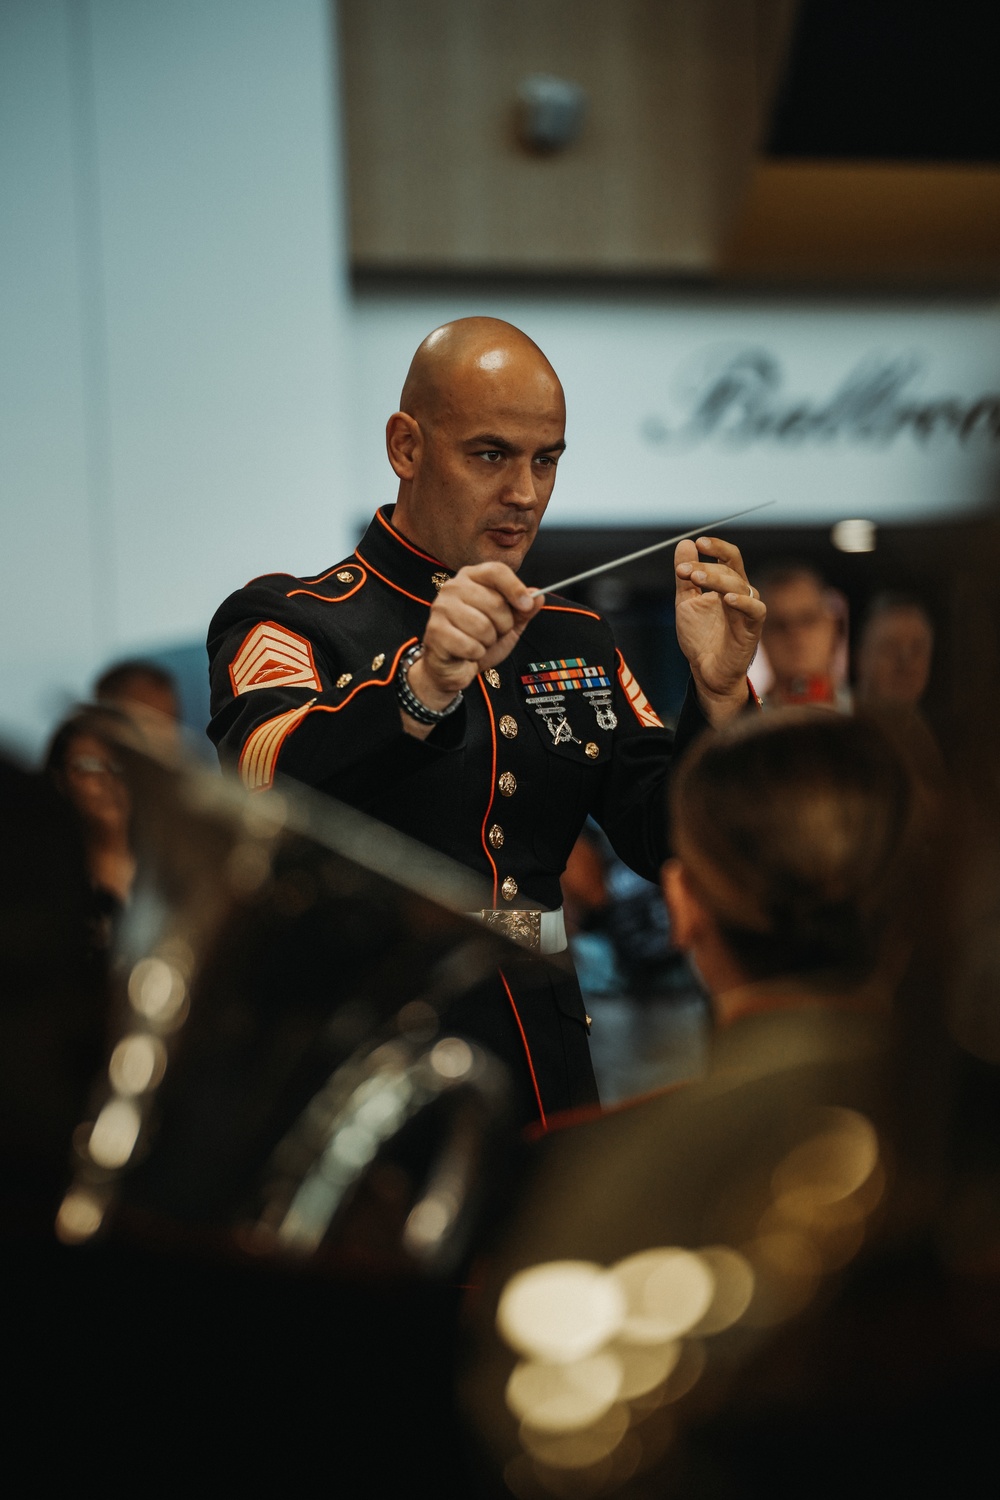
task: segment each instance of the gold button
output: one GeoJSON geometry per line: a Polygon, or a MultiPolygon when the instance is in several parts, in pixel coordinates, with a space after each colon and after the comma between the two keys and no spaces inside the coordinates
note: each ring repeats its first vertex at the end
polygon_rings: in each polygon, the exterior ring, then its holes
{"type": "Polygon", "coordinates": [[[518,725],[516,720],[510,715],[503,715],[499,722],[499,729],[503,736],[509,739],[517,738],[518,730],[518,725]]]}
{"type": "Polygon", "coordinates": [[[373,659],[371,665],[371,670],[378,670],[384,664],[385,658],[385,653],[378,653],[373,659]]]}
{"type": "Polygon", "coordinates": [[[345,672],[339,676],[336,682],[336,687],[341,689],[347,686],[352,680],[352,673],[345,672]]]}
{"type": "Polygon", "coordinates": [[[512,877],[508,875],[503,882],[501,888],[501,893],[506,901],[510,901],[517,895],[518,887],[516,880],[512,877]]]}
{"type": "Polygon", "coordinates": [[[506,797],[510,797],[515,793],[517,785],[516,778],[513,773],[506,771],[500,775],[498,782],[499,788],[502,795],[506,797]]]}
{"type": "Polygon", "coordinates": [[[500,677],[498,672],[494,669],[490,668],[483,674],[488,684],[495,689],[499,688],[500,684],[500,677]]]}
{"type": "Polygon", "coordinates": [[[345,584],[351,583],[354,581],[354,577],[353,573],[347,570],[342,570],[337,573],[337,580],[345,584]]]}
{"type": "Polygon", "coordinates": [[[585,747],[585,754],[591,759],[596,758],[599,754],[599,746],[594,742],[588,742],[585,747]]]}
{"type": "Polygon", "coordinates": [[[432,576],[431,581],[436,591],[440,590],[444,584],[448,581],[449,575],[444,572],[435,572],[432,576]]]}
{"type": "Polygon", "coordinates": [[[489,830],[488,835],[488,841],[493,848],[498,849],[504,844],[504,834],[502,828],[497,824],[493,824],[489,830]]]}

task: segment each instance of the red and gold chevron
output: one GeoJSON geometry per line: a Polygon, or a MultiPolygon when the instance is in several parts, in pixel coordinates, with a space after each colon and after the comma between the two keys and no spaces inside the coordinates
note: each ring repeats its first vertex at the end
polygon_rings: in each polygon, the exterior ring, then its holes
{"type": "Polygon", "coordinates": [[[244,640],[229,668],[233,690],[236,695],[273,686],[299,686],[322,690],[322,686],[315,664],[311,642],[273,621],[262,621],[253,628],[244,640]]]}
{"type": "Polygon", "coordinates": [[[624,660],[619,653],[619,663],[618,678],[629,702],[639,721],[645,727],[663,727],[662,722],[652,707],[624,660]]]}
{"type": "Polygon", "coordinates": [[[314,703],[314,699],[300,707],[290,710],[271,719],[258,726],[248,737],[239,760],[239,773],[245,785],[252,791],[267,790],[273,783],[278,754],[284,741],[306,715],[314,703]]]}

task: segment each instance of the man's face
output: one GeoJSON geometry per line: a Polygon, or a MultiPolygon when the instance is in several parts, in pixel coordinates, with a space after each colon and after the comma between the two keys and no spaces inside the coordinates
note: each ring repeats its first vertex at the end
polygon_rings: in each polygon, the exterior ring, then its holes
{"type": "Polygon", "coordinates": [[[767,657],[778,683],[784,685],[799,679],[811,679],[830,673],[837,637],[836,621],[821,590],[811,578],[803,576],[769,588],[766,595],[767,616],[763,636],[767,657]]]}
{"type": "Polygon", "coordinates": [[[908,608],[895,608],[875,617],[868,626],[859,656],[859,686],[862,696],[867,700],[916,707],[926,690],[931,666],[933,639],[930,627],[919,610],[908,608]]]}
{"type": "Polygon", "coordinates": [[[457,378],[433,413],[420,421],[421,442],[415,457],[411,492],[400,521],[407,536],[451,568],[498,560],[518,571],[533,541],[552,492],[558,459],[564,447],[565,408],[561,388],[547,367],[533,359],[508,355],[491,366],[473,368],[457,378]]]}

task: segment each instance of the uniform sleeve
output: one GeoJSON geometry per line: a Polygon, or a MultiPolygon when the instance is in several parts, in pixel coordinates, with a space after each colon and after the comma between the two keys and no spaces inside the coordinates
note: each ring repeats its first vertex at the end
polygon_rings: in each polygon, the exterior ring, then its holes
{"type": "Polygon", "coordinates": [[[690,682],[676,732],[665,727],[618,651],[613,708],[617,718],[613,751],[592,812],[618,854],[632,869],[649,880],[658,880],[660,868],[670,853],[667,795],[672,768],[687,747],[707,726],[690,682]]]}
{"type": "Polygon", "coordinates": [[[335,659],[336,646],[311,638],[302,612],[278,590],[257,583],[226,600],[211,624],[208,642],[212,714],[208,733],[224,762],[236,766],[245,785],[253,791],[269,788],[278,772],[315,787],[347,788],[361,766],[370,766],[387,754],[399,755],[404,738],[393,680],[400,657],[417,637],[397,642],[376,656],[366,670],[348,672],[344,661],[335,659]]]}

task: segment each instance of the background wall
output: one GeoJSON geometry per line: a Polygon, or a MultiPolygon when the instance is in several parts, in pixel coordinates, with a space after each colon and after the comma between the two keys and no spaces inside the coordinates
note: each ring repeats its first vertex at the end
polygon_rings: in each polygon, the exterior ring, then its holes
{"type": "Polygon", "coordinates": [[[4,587],[0,600],[4,655],[0,736],[33,745],[98,665],[119,652],[202,638],[214,605],[253,574],[272,569],[303,569],[342,552],[354,481],[345,407],[349,377],[347,284],[331,25],[325,0],[149,0],[3,0],[0,4],[0,201],[3,205],[0,275],[0,489],[4,542],[4,587]]]}

